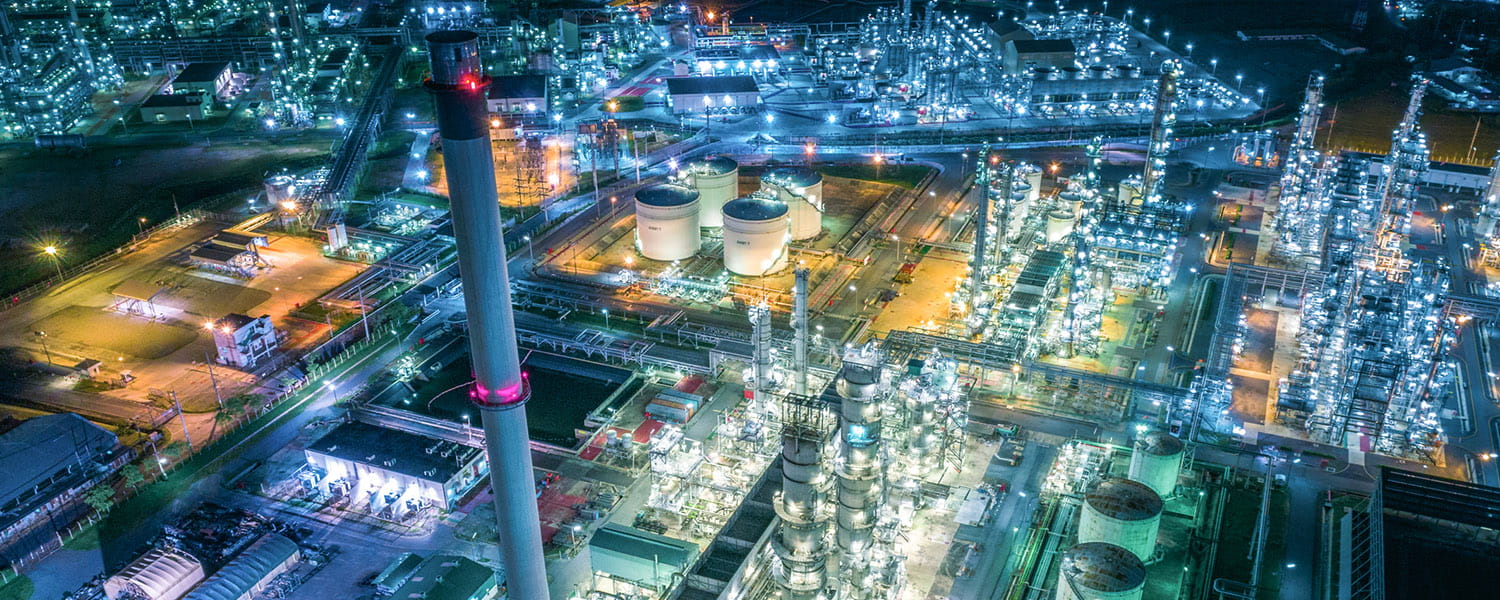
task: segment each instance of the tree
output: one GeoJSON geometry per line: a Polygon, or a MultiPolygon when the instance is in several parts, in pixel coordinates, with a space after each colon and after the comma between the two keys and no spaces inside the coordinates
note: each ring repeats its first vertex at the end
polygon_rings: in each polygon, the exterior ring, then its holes
{"type": "Polygon", "coordinates": [[[127,487],[131,489],[135,489],[141,486],[144,481],[144,477],[138,465],[131,464],[122,470],[122,476],[127,487]]]}
{"type": "Polygon", "coordinates": [[[91,506],[96,512],[101,514],[105,513],[111,509],[114,503],[114,490],[103,484],[101,484],[91,489],[86,493],[85,502],[91,506]]]}

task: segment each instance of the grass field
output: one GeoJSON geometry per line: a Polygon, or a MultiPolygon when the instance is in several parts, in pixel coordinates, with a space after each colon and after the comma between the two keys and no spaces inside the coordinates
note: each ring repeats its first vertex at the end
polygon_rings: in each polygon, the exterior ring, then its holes
{"type": "Polygon", "coordinates": [[[0,600],[29,600],[34,592],[34,584],[28,577],[20,576],[0,587],[0,600]]]}
{"type": "Polygon", "coordinates": [[[42,245],[58,245],[63,268],[82,262],[128,242],[144,217],[147,228],[174,216],[174,203],[180,211],[200,206],[204,201],[240,191],[253,195],[268,172],[282,168],[299,169],[319,164],[327,159],[330,141],[315,137],[273,142],[216,143],[212,145],[100,147],[82,156],[66,156],[36,149],[0,149],[0,239],[10,242],[0,252],[0,261],[9,267],[0,271],[0,291],[16,290],[51,275],[54,265],[39,252],[42,245]]]}

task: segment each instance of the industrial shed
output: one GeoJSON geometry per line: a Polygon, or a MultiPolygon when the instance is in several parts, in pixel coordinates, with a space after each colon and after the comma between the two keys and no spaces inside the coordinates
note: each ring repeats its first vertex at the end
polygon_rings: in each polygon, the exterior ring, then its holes
{"type": "Polygon", "coordinates": [[[172,547],[156,547],[134,561],[106,581],[103,587],[106,597],[115,600],[126,594],[157,600],[177,600],[195,585],[204,580],[205,576],[201,563],[192,555],[172,547]]]}
{"type": "Polygon", "coordinates": [[[276,576],[288,570],[300,557],[300,548],[288,538],[274,533],[270,533],[263,536],[186,596],[186,600],[249,600],[268,585],[276,576]]]}
{"type": "Polygon", "coordinates": [[[589,543],[591,569],[614,579],[645,587],[657,587],[669,585],[692,564],[697,554],[697,548],[695,544],[616,524],[609,524],[599,529],[592,537],[589,543]]]}

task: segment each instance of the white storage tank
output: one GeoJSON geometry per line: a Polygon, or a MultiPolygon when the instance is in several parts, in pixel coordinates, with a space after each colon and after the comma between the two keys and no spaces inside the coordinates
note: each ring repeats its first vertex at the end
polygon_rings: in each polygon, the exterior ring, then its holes
{"type": "Polygon", "coordinates": [[[723,208],[724,267],[736,275],[759,276],[778,271],[786,265],[789,221],[787,205],[769,194],[757,193],[728,202],[723,208]]]}
{"type": "Polygon", "coordinates": [[[1181,439],[1160,431],[1151,431],[1137,438],[1133,445],[1134,449],[1129,468],[1129,478],[1147,485],[1163,497],[1169,497],[1174,493],[1182,465],[1185,447],[1181,439]]]}
{"type": "Polygon", "coordinates": [[[1060,207],[1048,212],[1046,224],[1046,238],[1048,243],[1058,243],[1072,233],[1076,222],[1076,216],[1068,207],[1060,207]]]}
{"type": "Polygon", "coordinates": [[[296,195],[296,182],[294,178],[288,175],[277,175],[266,178],[263,183],[267,203],[273,206],[280,206],[283,202],[295,200],[296,195]]]}
{"type": "Polygon", "coordinates": [[[1056,600],[1140,600],[1143,596],[1147,573],[1144,563],[1129,551],[1115,544],[1095,542],[1078,544],[1063,552],[1059,567],[1056,600]]]}
{"type": "Polygon", "coordinates": [[[793,240],[803,240],[815,237],[821,233],[822,225],[821,221],[824,208],[823,181],[821,174],[803,167],[779,167],[766,172],[761,179],[763,189],[775,193],[778,199],[788,206],[791,236],[793,240]]]}
{"type": "Polygon", "coordinates": [[[675,261],[693,256],[701,247],[699,224],[699,192],[683,185],[667,183],[647,186],[636,192],[635,198],[636,218],[636,245],[641,254],[649,259],[663,261],[675,261]]]}
{"type": "Polygon", "coordinates": [[[739,196],[738,165],[736,161],[727,157],[708,157],[690,162],[682,172],[688,184],[698,191],[700,204],[699,221],[701,227],[716,228],[722,226],[722,206],[739,196]]]}
{"type": "Polygon", "coordinates": [[[1144,560],[1151,560],[1159,529],[1163,503],[1159,494],[1145,484],[1127,479],[1111,478],[1098,481],[1085,495],[1078,531],[1078,542],[1108,542],[1122,547],[1144,560]]]}

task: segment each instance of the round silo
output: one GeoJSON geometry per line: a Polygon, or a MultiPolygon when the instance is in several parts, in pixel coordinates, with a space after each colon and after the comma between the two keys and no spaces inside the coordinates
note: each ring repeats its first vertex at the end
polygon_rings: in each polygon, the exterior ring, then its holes
{"type": "Polygon", "coordinates": [[[1161,431],[1151,431],[1137,438],[1133,445],[1134,449],[1129,468],[1129,478],[1149,486],[1162,497],[1169,497],[1174,493],[1184,456],[1184,444],[1180,439],[1161,431]]]}
{"type": "Polygon", "coordinates": [[[1086,493],[1078,530],[1078,542],[1105,542],[1118,545],[1130,551],[1143,560],[1151,560],[1160,524],[1163,503],[1159,494],[1145,484],[1127,479],[1112,478],[1099,481],[1086,493]]]}
{"type": "Polygon", "coordinates": [[[1138,557],[1118,545],[1100,542],[1078,544],[1064,551],[1060,562],[1056,600],[1138,600],[1142,598],[1147,574],[1145,565],[1138,557]]]}
{"type": "Polygon", "coordinates": [[[788,205],[791,236],[793,240],[803,240],[815,237],[823,231],[821,221],[824,207],[823,188],[823,180],[821,174],[803,167],[779,167],[766,172],[761,179],[763,189],[775,193],[778,199],[788,205]]]}
{"type": "Polygon", "coordinates": [[[288,175],[275,175],[265,179],[263,183],[265,195],[268,203],[274,206],[278,206],[287,201],[294,201],[296,194],[296,182],[294,178],[288,175]]]}
{"type": "Polygon", "coordinates": [[[738,275],[761,276],[778,270],[786,266],[789,219],[787,205],[768,195],[754,194],[733,200],[723,206],[724,267],[728,270],[738,275]]]}
{"type": "Polygon", "coordinates": [[[701,247],[699,227],[699,193],[688,186],[674,184],[657,184],[642,188],[635,193],[636,223],[636,244],[642,255],[652,260],[671,261],[685,259],[695,254],[701,247]]]}
{"type": "Polygon", "coordinates": [[[722,206],[739,196],[738,165],[736,161],[727,157],[710,157],[691,161],[684,170],[688,183],[700,193],[700,203],[699,222],[701,227],[717,228],[722,226],[722,206]]]}

